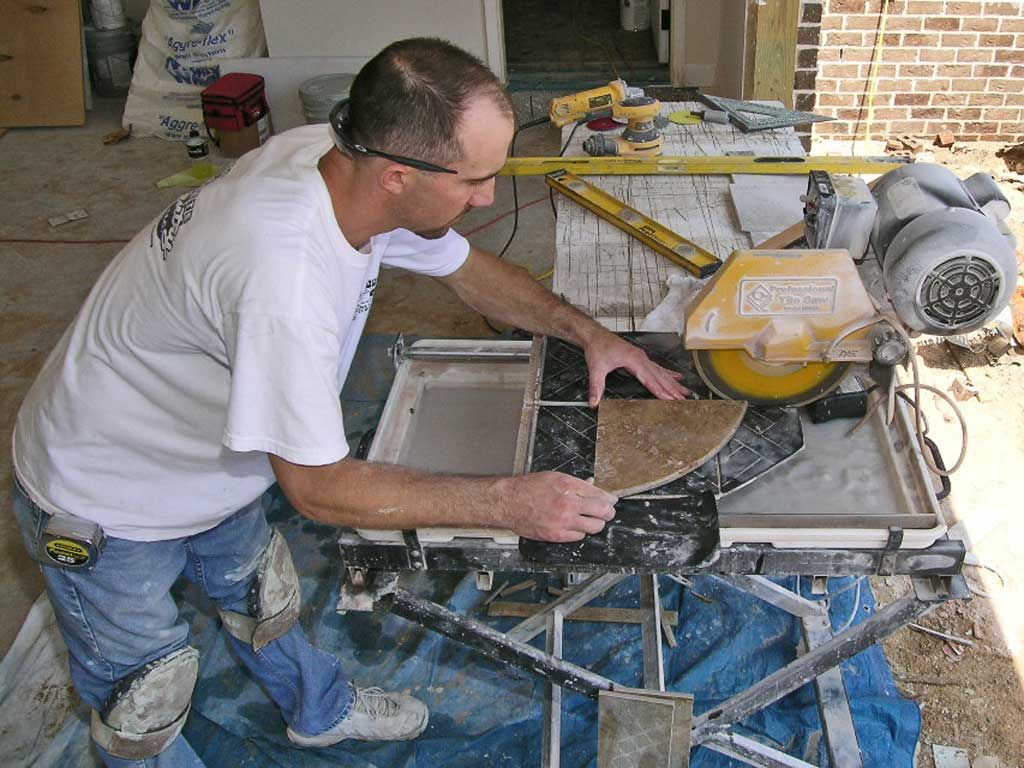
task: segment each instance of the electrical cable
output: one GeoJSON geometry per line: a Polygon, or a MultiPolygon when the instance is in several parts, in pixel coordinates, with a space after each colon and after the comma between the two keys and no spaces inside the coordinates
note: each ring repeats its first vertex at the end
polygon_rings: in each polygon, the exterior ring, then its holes
{"type": "Polygon", "coordinates": [[[812,595],[805,597],[803,596],[800,584],[801,579],[800,575],[796,575],[797,583],[796,593],[805,599],[813,601],[824,601],[842,594],[856,587],[856,581],[848,584],[840,588],[833,592],[827,592],[822,595],[812,595]]]}
{"type": "MultiPolygon", "coordinates": [[[[513,222],[511,231],[504,245],[498,253],[497,258],[502,259],[515,238],[517,233],[519,220],[519,203],[517,183],[517,177],[512,174],[513,208],[513,222]]],[[[515,143],[519,133],[523,130],[550,122],[548,116],[543,116],[517,126],[514,132],[510,145],[509,157],[515,156],[515,143]]],[[[492,332],[499,335],[503,332],[492,324],[486,316],[481,313],[481,317],[492,332]]]]}
{"type": "Polygon", "coordinates": [[[852,625],[860,607],[861,597],[861,589],[864,578],[863,576],[856,578],[856,593],[851,611],[846,621],[834,634],[839,634],[843,632],[852,625]]]}
{"type": "MultiPolygon", "coordinates": [[[[867,122],[864,139],[870,141],[874,117],[874,103],[876,92],[879,66],[884,54],[886,25],[890,3],[889,0],[883,0],[880,10],[880,19],[875,44],[872,50],[872,58],[869,70],[867,85],[868,89],[867,96],[867,122]]],[[[854,140],[860,126],[863,109],[863,105],[854,127],[854,140]]],[[[851,155],[854,154],[854,142],[851,140],[851,155]]]]}
{"type": "MultiPolygon", "coordinates": [[[[576,122],[565,142],[562,146],[558,154],[558,157],[563,157],[576,132],[583,120],[576,122]]],[[[557,221],[557,212],[554,200],[554,189],[549,187],[549,197],[552,211],[555,218],[557,221]]]]}

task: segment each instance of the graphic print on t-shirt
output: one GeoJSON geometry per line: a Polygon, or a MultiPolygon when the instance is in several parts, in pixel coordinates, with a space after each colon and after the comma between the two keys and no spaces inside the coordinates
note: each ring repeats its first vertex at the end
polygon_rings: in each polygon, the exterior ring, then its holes
{"type": "Polygon", "coordinates": [[[367,312],[371,307],[377,283],[377,277],[367,281],[358,299],[353,317],[354,320],[360,314],[367,312]]]}
{"type": "Polygon", "coordinates": [[[194,189],[178,198],[164,213],[157,221],[150,239],[150,245],[154,245],[154,238],[158,239],[163,260],[166,261],[172,249],[174,241],[181,226],[188,222],[192,217],[199,189],[194,189]]]}

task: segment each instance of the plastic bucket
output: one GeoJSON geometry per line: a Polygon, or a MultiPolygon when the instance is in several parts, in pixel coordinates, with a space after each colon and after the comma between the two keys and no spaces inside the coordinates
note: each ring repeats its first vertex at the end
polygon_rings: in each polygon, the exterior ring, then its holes
{"type": "Polygon", "coordinates": [[[623,30],[633,32],[646,30],[650,28],[650,0],[620,0],[620,22],[623,30]]]}
{"type": "Polygon", "coordinates": [[[355,76],[351,74],[338,73],[322,75],[312,78],[302,83],[299,88],[299,93],[303,108],[306,124],[327,123],[330,112],[337,102],[347,97],[355,76]]]}
{"type": "Polygon", "coordinates": [[[127,27],[109,30],[101,30],[85,27],[85,38],[91,81],[96,94],[102,96],[113,96],[126,95],[131,84],[133,67],[136,54],[136,38],[133,32],[127,27]]]}
{"type": "Polygon", "coordinates": [[[92,25],[99,30],[113,30],[125,27],[127,23],[124,12],[122,0],[90,0],[92,25]]]}

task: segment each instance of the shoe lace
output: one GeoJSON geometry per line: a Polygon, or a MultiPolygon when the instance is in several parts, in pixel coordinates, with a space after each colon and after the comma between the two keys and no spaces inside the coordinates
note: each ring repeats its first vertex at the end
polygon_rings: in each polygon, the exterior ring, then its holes
{"type": "Polygon", "coordinates": [[[400,703],[379,687],[372,687],[355,690],[355,708],[361,710],[374,719],[394,716],[400,708],[400,703]]]}

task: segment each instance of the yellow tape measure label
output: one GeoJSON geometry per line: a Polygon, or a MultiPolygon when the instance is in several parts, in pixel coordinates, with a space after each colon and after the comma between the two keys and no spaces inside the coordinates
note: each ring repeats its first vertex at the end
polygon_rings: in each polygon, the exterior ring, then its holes
{"type": "Polygon", "coordinates": [[[67,539],[58,538],[48,541],[45,545],[45,551],[52,560],[63,565],[74,566],[81,566],[88,563],[91,556],[89,550],[80,543],[67,539]]]}

